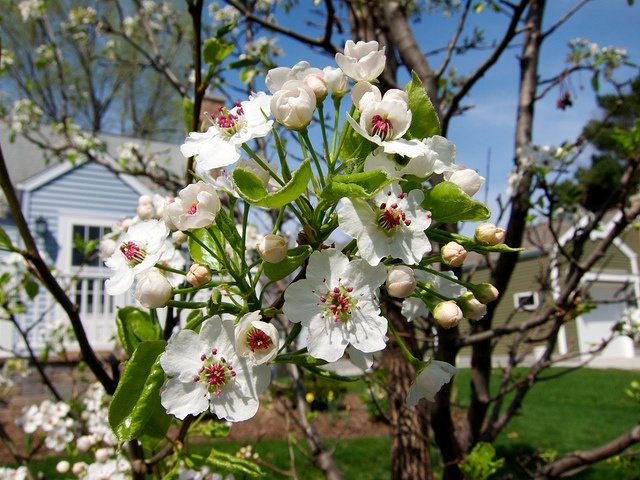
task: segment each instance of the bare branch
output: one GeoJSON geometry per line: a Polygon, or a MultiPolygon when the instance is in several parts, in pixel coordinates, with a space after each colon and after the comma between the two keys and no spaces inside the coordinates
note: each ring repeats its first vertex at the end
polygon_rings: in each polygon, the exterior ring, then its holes
{"type": "Polygon", "coordinates": [[[605,444],[590,450],[573,452],[539,469],[536,473],[535,480],[542,480],[561,477],[562,476],[569,476],[569,472],[582,467],[590,465],[622,452],[630,446],[640,442],[640,423],[627,432],[613,440],[605,444]]]}
{"type": "Polygon", "coordinates": [[[592,0],[581,0],[569,10],[553,25],[545,32],[543,32],[542,36],[543,40],[548,36],[552,34],[561,26],[567,21],[578,11],[587,3],[592,0]]]}
{"type": "Polygon", "coordinates": [[[471,4],[471,0],[467,0],[466,2],[455,32],[451,39],[446,51],[445,57],[443,60],[442,64],[435,74],[439,78],[443,74],[450,62],[452,55],[465,24],[467,16],[469,12],[471,4]]]}

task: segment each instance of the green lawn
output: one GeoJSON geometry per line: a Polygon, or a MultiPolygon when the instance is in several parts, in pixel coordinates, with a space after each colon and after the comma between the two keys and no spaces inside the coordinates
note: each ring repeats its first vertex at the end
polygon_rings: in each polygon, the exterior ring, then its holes
{"type": "MultiPolygon", "coordinates": [[[[549,381],[543,381],[535,386],[526,398],[522,412],[514,418],[495,444],[499,456],[504,457],[507,464],[498,477],[513,475],[505,478],[527,478],[522,469],[516,465],[528,460],[533,463],[541,452],[558,455],[578,449],[586,449],[614,438],[627,430],[640,420],[640,405],[623,393],[633,379],[640,380],[640,372],[611,370],[582,369],[549,381]]],[[[346,480],[385,480],[389,478],[390,460],[388,438],[368,438],[342,439],[337,443],[334,457],[346,480]]],[[[285,470],[290,468],[288,444],[283,440],[264,440],[252,446],[263,460],[285,470]]],[[[609,464],[604,463],[576,477],[582,480],[621,479],[632,478],[628,472],[623,476],[609,464]]],[[[306,458],[297,452],[295,466],[298,478],[311,480],[323,478],[319,471],[310,466],[306,458]]],[[[462,406],[468,401],[468,370],[462,370],[455,380],[457,400],[462,406]]],[[[243,445],[219,439],[215,441],[212,447],[233,454],[243,445]]],[[[55,461],[49,461],[43,468],[47,478],[59,478],[54,471],[48,474],[55,466],[55,461]]],[[[208,455],[211,445],[191,445],[202,455],[208,455]]],[[[267,478],[272,479],[285,478],[277,473],[270,473],[267,478]]],[[[552,369],[549,374],[558,374],[562,369],[552,369]]],[[[299,438],[300,445],[304,447],[304,440],[299,438]]]]}

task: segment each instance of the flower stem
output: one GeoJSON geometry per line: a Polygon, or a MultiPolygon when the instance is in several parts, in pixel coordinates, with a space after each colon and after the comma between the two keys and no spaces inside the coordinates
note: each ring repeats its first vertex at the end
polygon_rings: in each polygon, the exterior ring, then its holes
{"type": "Polygon", "coordinates": [[[319,182],[320,180],[320,186],[324,188],[325,184],[324,177],[320,163],[312,144],[308,135],[308,131],[305,129],[299,132],[306,145],[309,150],[311,156],[318,172],[319,182]]]}
{"type": "Polygon", "coordinates": [[[396,341],[410,363],[416,368],[420,366],[422,362],[415,357],[411,352],[405,343],[401,338],[393,325],[391,320],[388,320],[389,329],[393,336],[396,341]]]}

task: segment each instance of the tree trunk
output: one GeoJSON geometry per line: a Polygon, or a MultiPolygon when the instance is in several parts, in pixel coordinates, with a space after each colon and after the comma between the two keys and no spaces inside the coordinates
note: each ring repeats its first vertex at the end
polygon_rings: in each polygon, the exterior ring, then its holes
{"type": "MultiPolygon", "coordinates": [[[[415,374],[413,367],[408,361],[395,340],[391,338],[382,356],[382,366],[387,375],[387,392],[390,411],[389,415],[392,430],[391,435],[391,471],[393,480],[426,480],[432,478],[432,472],[428,438],[429,432],[429,420],[426,402],[422,401],[416,407],[409,407],[406,403],[408,391],[415,374]]],[[[387,298],[384,302],[387,318],[392,322],[398,333],[412,351],[416,351],[415,338],[412,325],[400,314],[398,306],[391,300],[387,298]]]]}
{"type": "MultiPolygon", "coordinates": [[[[531,142],[535,100],[538,78],[538,63],[542,38],[541,29],[545,0],[531,0],[525,24],[526,31],[520,63],[521,70],[515,144],[516,149],[531,142]]],[[[467,418],[469,426],[468,437],[465,443],[471,447],[478,441],[486,415],[490,399],[489,389],[491,368],[491,339],[475,344],[472,351],[471,366],[472,398],[467,418]]],[[[519,247],[522,241],[526,224],[526,217],[529,210],[531,175],[526,171],[519,184],[517,193],[514,197],[506,234],[505,243],[512,247],[519,247]]],[[[491,277],[490,281],[501,293],[505,290],[510,280],[518,258],[518,253],[501,253],[491,277]]],[[[491,329],[493,315],[501,299],[488,305],[488,313],[482,320],[473,324],[472,334],[491,329]]],[[[517,156],[514,163],[517,165],[517,156]]]]}

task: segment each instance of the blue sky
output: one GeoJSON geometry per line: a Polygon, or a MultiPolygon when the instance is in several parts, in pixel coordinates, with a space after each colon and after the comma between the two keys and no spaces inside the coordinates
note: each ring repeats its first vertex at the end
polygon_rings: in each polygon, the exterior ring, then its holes
{"type": "MultiPolygon", "coordinates": [[[[457,161],[477,170],[487,178],[487,155],[491,149],[490,174],[486,185],[487,192],[482,191],[476,196],[483,201],[486,196],[495,216],[497,208],[494,200],[500,192],[504,196],[507,175],[512,166],[518,78],[518,56],[520,52],[518,48],[506,51],[501,60],[479,82],[465,102],[475,104],[474,108],[452,122],[448,136],[458,147],[457,161]]],[[[579,37],[584,37],[603,46],[626,47],[632,61],[640,63],[640,5],[629,7],[626,0],[592,0],[543,43],[541,69],[542,79],[556,74],[565,67],[569,40],[579,37]]],[[[571,78],[571,83],[574,106],[563,111],[556,108],[557,88],[537,105],[533,142],[544,145],[559,145],[562,141],[576,139],[585,121],[599,114],[590,85],[590,75],[584,72],[571,78]]],[[[427,51],[444,45],[455,27],[456,19],[439,16],[424,17],[421,23],[415,25],[417,31],[425,33],[419,37],[422,50],[427,51]]],[[[293,41],[280,39],[280,43],[286,55],[278,59],[280,65],[289,66],[304,59],[319,67],[334,64],[329,57],[317,55],[293,41]]],[[[487,12],[479,15],[472,15],[470,21],[486,29],[486,39],[490,40],[503,29],[505,18],[487,12]]],[[[575,4],[578,0],[548,0],[545,26],[551,25],[575,4]]],[[[462,74],[471,72],[489,52],[485,51],[452,62],[462,74]]],[[[627,77],[635,74],[627,68],[622,74],[627,77]]],[[[438,66],[438,59],[430,59],[434,66],[438,66]]],[[[309,31],[308,35],[314,35],[316,31],[309,31]]]]}

